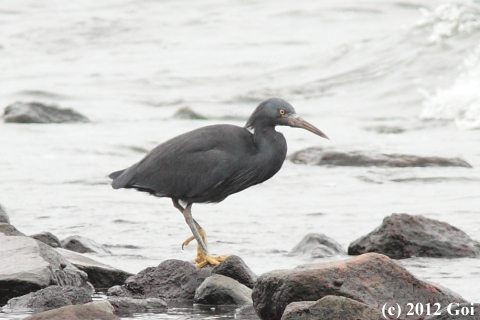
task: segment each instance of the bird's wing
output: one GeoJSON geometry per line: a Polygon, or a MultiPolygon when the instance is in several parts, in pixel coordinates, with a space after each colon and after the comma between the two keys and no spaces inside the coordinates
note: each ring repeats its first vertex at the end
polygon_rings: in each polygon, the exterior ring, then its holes
{"type": "Polygon", "coordinates": [[[231,126],[211,126],[195,130],[172,139],[156,147],[138,163],[129,168],[113,181],[113,188],[134,188],[143,189],[157,195],[185,199],[211,198],[205,201],[217,201],[213,198],[222,198],[222,195],[213,193],[232,191],[232,184],[239,186],[249,175],[249,164],[248,157],[254,153],[246,142],[250,138],[248,131],[242,128],[231,126]]]}

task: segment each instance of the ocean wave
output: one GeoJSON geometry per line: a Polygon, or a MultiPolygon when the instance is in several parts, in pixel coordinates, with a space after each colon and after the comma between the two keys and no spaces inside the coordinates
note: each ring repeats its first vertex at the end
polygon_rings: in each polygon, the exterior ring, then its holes
{"type": "Polygon", "coordinates": [[[456,125],[465,129],[480,129],[480,44],[475,49],[464,61],[461,67],[462,71],[451,86],[444,89],[437,89],[434,94],[424,93],[426,97],[423,103],[423,109],[420,116],[423,119],[451,120],[455,121],[456,125]]]}
{"type": "Polygon", "coordinates": [[[440,42],[444,39],[461,34],[470,34],[480,30],[480,6],[477,4],[443,4],[431,11],[425,8],[421,8],[420,11],[424,17],[418,22],[418,27],[424,27],[431,28],[431,34],[428,38],[429,42],[436,43],[440,42]]]}

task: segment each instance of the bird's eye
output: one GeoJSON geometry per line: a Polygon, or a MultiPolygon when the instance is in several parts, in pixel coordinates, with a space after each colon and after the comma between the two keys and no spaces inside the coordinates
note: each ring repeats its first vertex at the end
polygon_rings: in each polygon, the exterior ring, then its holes
{"type": "Polygon", "coordinates": [[[285,113],[285,110],[281,109],[280,111],[279,109],[279,113],[282,115],[286,114],[285,113]]]}

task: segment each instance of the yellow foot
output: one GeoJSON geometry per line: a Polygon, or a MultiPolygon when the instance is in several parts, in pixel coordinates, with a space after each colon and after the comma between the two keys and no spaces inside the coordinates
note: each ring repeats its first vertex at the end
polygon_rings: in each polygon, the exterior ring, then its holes
{"type": "MultiPolygon", "coordinates": [[[[213,256],[209,254],[206,255],[203,251],[200,245],[198,245],[197,248],[197,256],[195,259],[197,268],[202,268],[207,265],[218,265],[228,257],[227,255],[217,256],[213,256]]],[[[206,233],[204,229],[200,227],[199,226],[198,230],[201,237],[205,245],[208,245],[206,237],[206,233]]],[[[185,240],[182,244],[182,251],[184,247],[184,246],[188,245],[191,241],[195,239],[193,236],[185,240]]]]}
{"type": "Polygon", "coordinates": [[[209,254],[205,255],[199,246],[198,250],[199,250],[200,255],[199,253],[195,259],[196,263],[196,268],[200,269],[208,265],[212,265],[214,266],[219,264],[223,261],[227,259],[229,257],[226,255],[218,256],[214,256],[209,254]]]}

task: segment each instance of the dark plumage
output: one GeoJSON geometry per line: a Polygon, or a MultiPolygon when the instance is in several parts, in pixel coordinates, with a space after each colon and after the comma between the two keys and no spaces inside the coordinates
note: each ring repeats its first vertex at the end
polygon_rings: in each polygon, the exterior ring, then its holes
{"type": "MultiPolygon", "coordinates": [[[[275,130],[275,126],[282,125],[304,128],[327,139],[321,131],[298,117],[290,104],[279,98],[270,98],[259,105],[252,114],[244,128],[231,125],[214,125],[201,128],[180,135],[161,144],[149,152],[141,161],[126,169],[110,174],[113,189],[134,188],[161,197],[171,197],[175,205],[184,214],[191,229],[192,225],[188,220],[191,203],[220,202],[230,195],[267,180],[279,171],[286,157],[287,145],[283,135],[275,130]],[[178,199],[188,204],[185,209],[178,204],[178,199]]],[[[201,246],[201,240],[194,236],[201,246]]]]}

